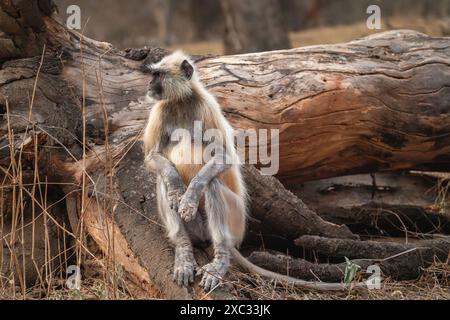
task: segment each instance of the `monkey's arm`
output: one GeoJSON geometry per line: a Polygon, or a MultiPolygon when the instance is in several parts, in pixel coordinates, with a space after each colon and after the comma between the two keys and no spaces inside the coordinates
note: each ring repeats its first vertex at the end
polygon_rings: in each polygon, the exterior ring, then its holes
{"type": "Polygon", "coordinates": [[[179,212],[182,219],[187,222],[191,221],[194,218],[198,208],[201,197],[209,183],[216,177],[225,171],[231,168],[232,164],[222,146],[216,148],[215,156],[210,160],[203,167],[191,181],[180,203],[179,212]]]}
{"type": "Polygon", "coordinates": [[[172,210],[178,211],[178,205],[182,197],[186,190],[184,183],[179,173],[174,165],[166,158],[159,152],[153,151],[147,155],[145,160],[147,168],[151,171],[159,175],[166,186],[167,190],[167,196],[169,200],[169,205],[172,210]]]}

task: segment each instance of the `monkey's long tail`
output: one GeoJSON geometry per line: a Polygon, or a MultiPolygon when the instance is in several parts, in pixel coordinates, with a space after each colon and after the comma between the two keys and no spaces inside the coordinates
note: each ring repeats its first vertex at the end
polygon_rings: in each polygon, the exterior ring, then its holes
{"type": "Polygon", "coordinates": [[[277,273],[264,269],[252,263],[241,254],[236,248],[232,248],[231,252],[234,259],[240,266],[244,268],[248,271],[252,273],[257,274],[265,278],[276,280],[288,285],[293,285],[296,287],[312,290],[319,291],[341,291],[356,287],[360,288],[366,285],[363,283],[354,283],[350,284],[340,283],[331,283],[319,282],[307,281],[298,279],[277,273]]]}

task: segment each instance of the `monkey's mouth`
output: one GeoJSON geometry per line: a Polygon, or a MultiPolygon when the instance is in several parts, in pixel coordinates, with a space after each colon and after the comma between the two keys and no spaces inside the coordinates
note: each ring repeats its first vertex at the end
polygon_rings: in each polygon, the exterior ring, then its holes
{"type": "Polygon", "coordinates": [[[155,93],[151,91],[148,91],[147,96],[150,98],[157,100],[162,100],[162,95],[160,94],[155,93]]]}
{"type": "Polygon", "coordinates": [[[147,95],[151,98],[155,99],[156,100],[163,100],[162,89],[151,87],[150,87],[147,93],[147,95]]]}

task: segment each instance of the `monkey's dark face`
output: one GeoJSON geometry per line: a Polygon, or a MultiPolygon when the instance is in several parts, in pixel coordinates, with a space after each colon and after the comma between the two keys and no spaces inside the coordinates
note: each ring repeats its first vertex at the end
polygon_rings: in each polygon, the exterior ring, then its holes
{"type": "Polygon", "coordinates": [[[164,77],[166,76],[163,72],[156,70],[152,70],[151,72],[153,77],[149,84],[148,93],[149,96],[157,100],[159,100],[163,99],[163,85],[164,77]]]}
{"type": "Polygon", "coordinates": [[[157,100],[173,100],[182,99],[191,94],[192,90],[191,80],[193,76],[194,70],[193,66],[185,59],[181,64],[175,65],[167,65],[161,64],[150,68],[150,72],[152,75],[152,79],[149,84],[148,93],[149,96],[157,100]]]}

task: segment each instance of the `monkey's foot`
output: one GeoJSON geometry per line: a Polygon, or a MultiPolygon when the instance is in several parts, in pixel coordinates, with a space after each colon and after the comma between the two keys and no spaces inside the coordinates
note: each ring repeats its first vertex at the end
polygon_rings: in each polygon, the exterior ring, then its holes
{"type": "Polygon", "coordinates": [[[186,190],[186,189],[183,185],[182,187],[170,189],[167,193],[167,198],[168,204],[170,209],[176,212],[178,212],[180,203],[186,190]]]}
{"type": "Polygon", "coordinates": [[[192,254],[188,254],[182,255],[181,254],[176,257],[173,275],[173,280],[181,287],[187,287],[194,282],[195,272],[197,268],[197,264],[192,254]]]}
{"type": "Polygon", "coordinates": [[[197,271],[199,275],[203,274],[202,280],[199,285],[207,292],[213,290],[221,285],[224,276],[227,270],[227,268],[224,264],[220,264],[213,262],[204,266],[197,271]]]}
{"type": "Polygon", "coordinates": [[[186,192],[182,198],[180,203],[178,213],[179,211],[180,216],[185,222],[189,222],[193,221],[197,213],[198,209],[199,200],[193,195],[188,191],[189,192],[186,192]]]}

